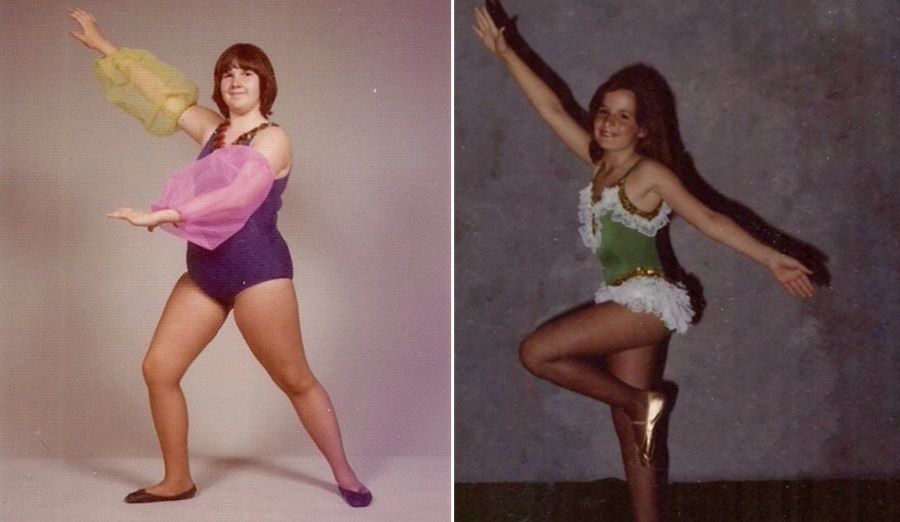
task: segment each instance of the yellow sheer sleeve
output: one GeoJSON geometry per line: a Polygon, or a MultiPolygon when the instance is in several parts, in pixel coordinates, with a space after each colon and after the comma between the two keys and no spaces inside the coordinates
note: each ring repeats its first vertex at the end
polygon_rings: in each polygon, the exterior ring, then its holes
{"type": "Polygon", "coordinates": [[[143,50],[120,48],[115,52],[94,62],[93,67],[103,89],[104,96],[112,103],[141,121],[149,133],[159,136],[167,136],[176,132],[178,119],[185,110],[196,103],[198,94],[198,87],[184,76],[180,71],[160,61],[148,51],[143,50]]]}

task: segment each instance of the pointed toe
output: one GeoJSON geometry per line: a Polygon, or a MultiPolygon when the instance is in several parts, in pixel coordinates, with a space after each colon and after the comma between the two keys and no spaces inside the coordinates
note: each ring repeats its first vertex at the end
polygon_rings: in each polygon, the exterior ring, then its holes
{"type": "Polygon", "coordinates": [[[190,489],[177,495],[169,496],[156,495],[148,492],[143,488],[128,494],[125,498],[125,503],[147,503],[169,501],[175,501],[189,499],[195,496],[197,490],[195,485],[190,489]]]}
{"type": "Polygon", "coordinates": [[[373,497],[370,491],[363,486],[359,492],[350,490],[339,487],[340,494],[348,505],[355,508],[358,507],[367,507],[372,501],[373,497]]]}

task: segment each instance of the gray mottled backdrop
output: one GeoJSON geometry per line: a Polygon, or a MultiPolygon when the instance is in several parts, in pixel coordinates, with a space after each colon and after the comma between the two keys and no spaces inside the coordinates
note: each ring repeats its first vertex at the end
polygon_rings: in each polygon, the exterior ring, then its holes
{"type": "MultiPolygon", "coordinates": [[[[701,175],[718,190],[750,208],[773,225],[825,252],[832,278],[811,303],[793,300],[764,269],[675,220],[670,235],[683,266],[700,277],[709,304],[700,325],[671,341],[666,377],[680,388],[670,425],[671,478],[677,480],[884,476],[900,472],[897,345],[898,177],[898,6],[886,0],[803,2],[763,2],[565,1],[522,0],[504,4],[527,42],[566,82],[583,107],[606,76],[636,60],[652,64],[666,76],[676,94],[682,135],[701,175]]],[[[607,407],[531,377],[517,361],[518,342],[544,320],[591,299],[601,273],[577,234],[577,193],[588,181],[588,172],[535,116],[511,78],[470,33],[473,2],[456,3],[455,281],[456,335],[456,481],[587,480],[622,474],[607,407]]]]}

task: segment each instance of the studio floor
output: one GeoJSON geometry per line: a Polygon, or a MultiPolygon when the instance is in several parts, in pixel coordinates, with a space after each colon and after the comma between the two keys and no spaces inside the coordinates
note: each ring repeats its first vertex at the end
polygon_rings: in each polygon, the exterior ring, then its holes
{"type": "MultiPolygon", "coordinates": [[[[675,483],[669,488],[669,522],[892,522],[900,520],[900,479],[886,480],[757,481],[727,482],[675,483]]],[[[630,522],[626,484],[622,480],[606,479],[591,482],[545,483],[465,483],[456,485],[455,520],[459,522],[532,522],[581,521],[630,522]]]]}
{"type": "Polygon", "coordinates": [[[198,489],[197,495],[191,500],[138,505],[126,504],[122,499],[130,491],[156,483],[161,475],[161,460],[157,458],[3,459],[0,469],[0,520],[7,522],[40,522],[167,521],[245,521],[249,522],[284,521],[341,522],[358,520],[391,522],[410,521],[448,521],[451,517],[450,458],[413,457],[353,458],[355,468],[374,495],[373,504],[366,508],[349,508],[339,496],[326,463],[321,457],[249,457],[192,455],[192,473],[198,489]]]}

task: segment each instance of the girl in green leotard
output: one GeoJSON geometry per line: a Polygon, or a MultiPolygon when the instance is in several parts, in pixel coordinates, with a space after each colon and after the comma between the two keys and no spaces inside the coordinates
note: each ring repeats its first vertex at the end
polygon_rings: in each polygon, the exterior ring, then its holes
{"type": "Polygon", "coordinates": [[[508,46],[504,34],[484,8],[476,8],[474,31],[486,48],[502,62],[523,91],[536,112],[577,156],[593,169],[589,185],[580,193],[580,232],[585,245],[595,252],[604,269],[605,282],[597,292],[594,305],[568,314],[545,325],[526,338],[520,348],[520,360],[530,372],[557,385],[609,404],[621,448],[635,520],[660,520],[664,513],[659,494],[666,486],[653,466],[654,430],[666,406],[666,396],[658,390],[661,380],[664,343],[672,331],[685,332],[693,313],[684,287],[667,279],[655,247],[654,235],[667,224],[669,212],[675,211],[696,229],[767,267],[791,295],[800,298],[812,298],[811,271],[801,263],[756,240],[726,216],[711,210],[686,190],[675,173],[670,136],[674,106],[667,106],[667,85],[660,74],[646,65],[634,65],[617,72],[598,89],[590,106],[593,124],[589,133],[566,111],[556,93],[508,46]],[[600,371],[588,358],[604,358],[606,371],[600,371]]]}

